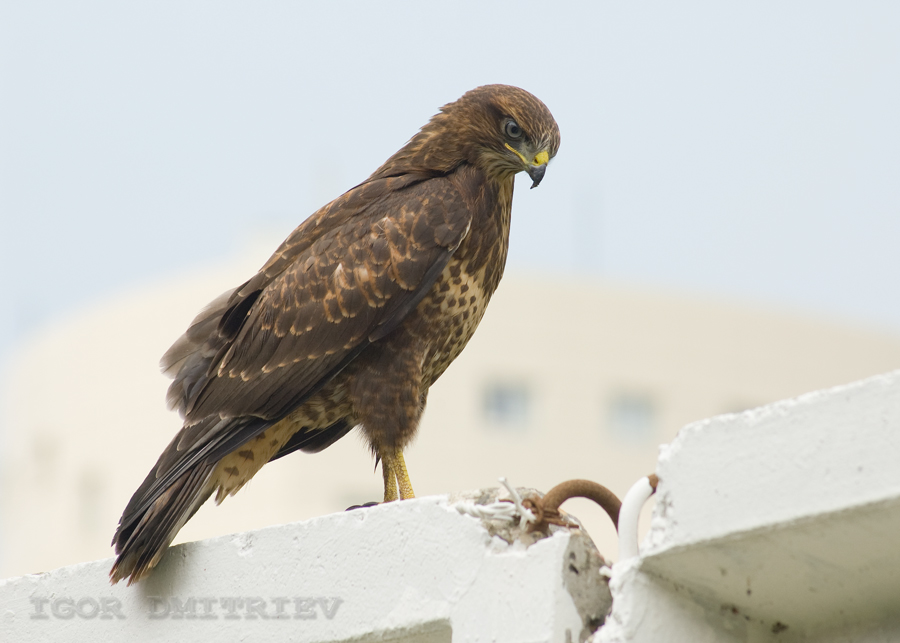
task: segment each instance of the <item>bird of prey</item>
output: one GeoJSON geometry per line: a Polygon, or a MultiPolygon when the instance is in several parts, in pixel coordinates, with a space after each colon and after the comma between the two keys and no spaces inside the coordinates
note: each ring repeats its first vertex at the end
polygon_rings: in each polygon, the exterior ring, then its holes
{"type": "Polygon", "coordinates": [[[167,393],[167,403],[184,417],[184,424],[126,506],[113,540],[117,557],[110,573],[111,582],[140,580],[157,564],[178,531],[214,492],[217,503],[238,491],[264,464],[294,451],[319,452],[358,426],[382,466],[385,502],[414,496],[402,453],[416,432],[430,387],[460,353],[475,330],[504,272],[515,174],[525,170],[537,187],[560,144],[559,128],[547,107],[532,94],[513,86],[489,85],[476,88],[446,106],[368,178],[313,214],[293,231],[254,277],[210,303],[161,359],[162,370],[174,379],[167,393]]]}

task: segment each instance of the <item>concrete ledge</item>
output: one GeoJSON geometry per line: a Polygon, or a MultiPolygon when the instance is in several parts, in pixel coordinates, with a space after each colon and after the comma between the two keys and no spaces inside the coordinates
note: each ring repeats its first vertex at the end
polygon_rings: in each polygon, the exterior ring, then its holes
{"type": "Polygon", "coordinates": [[[536,642],[585,640],[606,619],[592,640],[604,643],[822,641],[833,643],[885,643],[900,639],[900,371],[896,372],[749,411],[688,425],[661,453],[657,470],[660,480],[654,519],[640,555],[615,564],[608,588],[599,571],[603,560],[583,532],[559,527],[541,540],[507,525],[461,515],[453,506],[458,501],[494,502],[498,490],[417,499],[173,547],[150,578],[134,587],[107,585],[110,559],[0,582],[0,637],[4,641],[163,641],[218,640],[291,641],[485,641],[536,642]]]}
{"type": "MultiPolygon", "coordinates": [[[[445,497],[427,497],[172,547],[151,577],[132,587],[108,585],[107,575],[112,558],[0,582],[0,627],[3,641],[188,641],[192,640],[315,641],[486,641],[533,642],[583,640],[600,624],[609,607],[608,588],[599,573],[601,559],[584,534],[559,528],[547,538],[528,544],[491,535],[481,520],[460,514],[445,497]]],[[[496,490],[474,494],[483,504],[496,498],[496,490]]]]}
{"type": "Polygon", "coordinates": [[[661,483],[657,499],[667,511],[657,514],[648,543],[654,552],[833,511],[900,497],[900,375],[898,371],[735,414],[722,416],[685,426],[671,444],[662,447],[657,470],[661,483]]]}
{"type": "Polygon", "coordinates": [[[660,480],[653,523],[639,558],[616,565],[610,585],[614,599],[614,610],[597,641],[659,641],[661,631],[669,632],[665,640],[704,641],[794,640],[873,641],[900,640],[900,474],[900,371],[738,414],[723,416],[684,427],[672,444],[662,448],[657,470],[660,480]]]}

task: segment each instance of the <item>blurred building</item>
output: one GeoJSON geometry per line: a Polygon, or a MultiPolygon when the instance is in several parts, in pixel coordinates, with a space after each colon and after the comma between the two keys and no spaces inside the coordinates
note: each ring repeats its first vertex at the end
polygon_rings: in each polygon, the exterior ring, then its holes
{"type": "MultiPolygon", "coordinates": [[[[548,280],[513,274],[506,276],[470,346],[433,388],[419,436],[405,458],[418,496],[496,485],[500,475],[517,485],[546,489],[568,478],[589,478],[605,484],[621,496],[635,479],[654,470],[658,444],[670,441],[681,426],[693,420],[736,411],[900,367],[900,337],[799,316],[722,302],[613,286],[600,281],[548,280]]],[[[20,349],[4,376],[0,484],[0,578],[112,555],[109,543],[124,505],[180,426],[179,417],[165,409],[164,395],[168,382],[157,370],[158,359],[206,302],[250,276],[262,261],[252,260],[148,288],[82,311],[45,329],[20,349]]],[[[298,453],[265,467],[241,492],[218,507],[208,502],[178,535],[181,542],[329,513],[382,496],[381,476],[359,435],[353,434],[316,456],[298,453]]],[[[564,507],[583,520],[602,552],[615,557],[615,533],[600,510],[586,501],[573,501],[564,507]]]]}

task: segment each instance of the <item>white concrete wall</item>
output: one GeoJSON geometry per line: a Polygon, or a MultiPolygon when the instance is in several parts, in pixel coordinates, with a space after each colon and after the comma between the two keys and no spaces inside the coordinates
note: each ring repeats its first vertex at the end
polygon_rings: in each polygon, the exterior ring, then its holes
{"type": "Polygon", "coordinates": [[[149,578],[131,587],[108,584],[107,575],[112,558],[0,582],[0,640],[20,643],[53,641],[130,642],[235,640],[311,642],[338,641],[484,641],[513,643],[581,640],[588,609],[605,616],[609,606],[608,590],[599,572],[601,560],[588,539],[563,529],[528,546],[492,537],[479,519],[459,514],[444,497],[430,497],[325,516],[303,522],[174,546],[149,578]]]}
{"type": "Polygon", "coordinates": [[[810,394],[740,414],[724,416],[686,426],[672,443],[662,448],[658,468],[660,482],[652,526],[639,558],[615,564],[612,578],[613,614],[596,638],[597,642],[716,641],[827,641],[837,643],[900,640],[900,398],[900,370],[852,384],[810,394]]]}

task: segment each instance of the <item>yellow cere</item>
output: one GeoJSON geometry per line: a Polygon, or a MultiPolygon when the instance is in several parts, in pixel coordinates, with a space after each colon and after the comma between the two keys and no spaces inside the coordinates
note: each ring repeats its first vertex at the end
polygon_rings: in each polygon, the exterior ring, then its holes
{"type": "Polygon", "coordinates": [[[534,166],[538,166],[543,165],[548,163],[549,159],[549,155],[547,151],[542,151],[534,157],[533,164],[534,166]]]}

